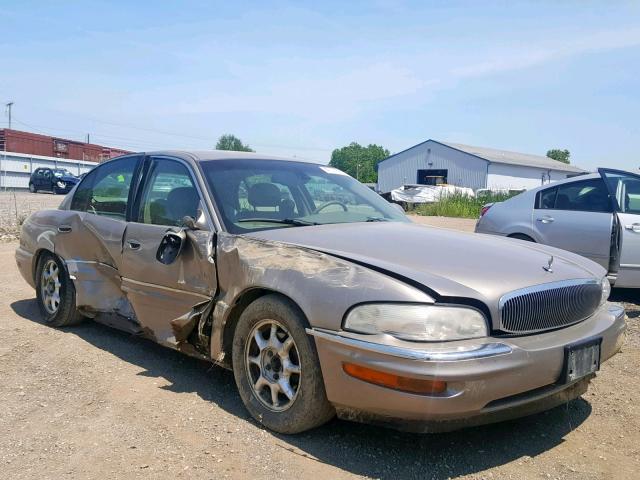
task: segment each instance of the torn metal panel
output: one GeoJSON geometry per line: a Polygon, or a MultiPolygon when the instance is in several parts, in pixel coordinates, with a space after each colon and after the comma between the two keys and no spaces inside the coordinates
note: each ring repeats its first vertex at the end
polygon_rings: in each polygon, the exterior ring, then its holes
{"type": "Polygon", "coordinates": [[[158,342],[177,349],[181,341],[175,337],[172,322],[176,319],[190,315],[197,306],[210,301],[216,290],[216,269],[212,257],[212,232],[204,230],[194,231],[185,231],[186,239],[180,253],[172,264],[163,264],[156,259],[159,245],[168,230],[166,226],[132,223],[127,226],[123,241],[122,266],[119,270],[122,280],[122,289],[131,303],[138,319],[142,325],[153,331],[158,342]]]}
{"type": "Polygon", "coordinates": [[[216,256],[219,285],[219,293],[213,315],[211,354],[214,361],[224,362],[225,356],[222,345],[225,325],[231,311],[243,292],[257,288],[278,292],[292,299],[312,322],[314,327],[336,330],[340,328],[344,314],[353,304],[371,301],[405,301],[409,298],[417,302],[430,300],[428,296],[412,287],[374,271],[350,262],[313,250],[285,243],[223,233],[219,233],[216,256]]]}
{"type": "Polygon", "coordinates": [[[177,349],[194,356],[209,358],[211,316],[214,304],[214,299],[209,300],[195,305],[191,311],[171,321],[171,325],[176,343],[177,349]]]}
{"type": "Polygon", "coordinates": [[[67,269],[73,280],[76,291],[76,305],[94,312],[114,312],[131,319],[135,316],[133,310],[121,288],[121,279],[117,270],[111,266],[92,261],[80,261],[72,260],[66,262],[67,269]]]}

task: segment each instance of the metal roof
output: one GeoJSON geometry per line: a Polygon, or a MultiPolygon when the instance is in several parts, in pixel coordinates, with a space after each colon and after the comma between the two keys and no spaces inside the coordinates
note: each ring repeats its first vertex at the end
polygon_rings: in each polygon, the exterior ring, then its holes
{"type": "Polygon", "coordinates": [[[431,139],[392,155],[381,161],[381,163],[409,150],[426,144],[432,142],[470,154],[492,163],[497,163],[520,166],[524,166],[576,173],[584,173],[586,171],[578,167],[560,162],[544,156],[535,155],[483,147],[479,147],[440,141],[431,139]]]}
{"type": "Polygon", "coordinates": [[[498,163],[522,166],[526,166],[578,173],[584,172],[584,170],[575,166],[554,160],[550,158],[543,156],[522,153],[483,147],[479,147],[446,142],[437,142],[442,144],[473,155],[494,163],[498,163]]]}

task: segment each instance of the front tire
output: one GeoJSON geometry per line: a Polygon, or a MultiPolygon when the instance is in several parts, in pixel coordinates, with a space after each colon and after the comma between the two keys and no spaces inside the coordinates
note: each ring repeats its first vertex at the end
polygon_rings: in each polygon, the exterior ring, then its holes
{"type": "Polygon", "coordinates": [[[36,288],[37,302],[46,324],[56,327],[70,326],[81,322],[85,318],[77,311],[76,304],[75,288],[61,260],[56,256],[50,253],[45,253],[40,257],[36,271],[36,288]]]}
{"type": "Polygon", "coordinates": [[[327,399],[316,350],[305,330],[306,319],[291,302],[277,295],[267,295],[250,304],[240,317],[234,333],[232,354],[233,372],[239,392],[245,406],[254,419],[274,431],[286,434],[299,433],[322,425],[334,416],[335,411],[327,399]]]}

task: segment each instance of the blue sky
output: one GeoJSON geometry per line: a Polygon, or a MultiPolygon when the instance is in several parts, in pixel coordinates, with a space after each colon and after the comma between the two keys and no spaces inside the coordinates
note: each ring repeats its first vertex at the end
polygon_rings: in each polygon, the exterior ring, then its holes
{"type": "MultiPolygon", "coordinates": [[[[638,169],[640,157],[640,2],[423,2],[381,1],[359,2],[89,2],[41,2],[0,0],[0,101],[13,101],[14,127],[80,139],[90,132],[92,141],[137,150],[168,148],[212,148],[221,133],[234,133],[260,152],[329,161],[331,150],[354,141],[364,144],[379,143],[395,153],[428,138],[540,154],[551,148],[569,148],[574,163],[587,168],[605,166],[638,169]]],[[[1,116],[0,125],[6,126],[6,116],[1,116]]]]}

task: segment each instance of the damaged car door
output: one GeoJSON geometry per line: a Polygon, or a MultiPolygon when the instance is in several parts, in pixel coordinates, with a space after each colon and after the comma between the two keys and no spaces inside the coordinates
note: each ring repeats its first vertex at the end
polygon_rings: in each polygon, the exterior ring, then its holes
{"type": "Polygon", "coordinates": [[[120,270],[122,277],[122,287],[132,305],[138,320],[146,334],[160,343],[179,349],[195,326],[193,322],[179,320],[210,301],[215,293],[216,279],[212,253],[212,225],[202,207],[202,196],[193,171],[185,162],[169,157],[151,157],[145,173],[139,197],[134,206],[131,219],[124,234],[123,247],[123,262],[120,270]],[[158,260],[159,248],[167,236],[183,240],[178,255],[171,262],[163,263],[158,260]]]}
{"type": "Polygon", "coordinates": [[[120,288],[120,277],[118,271],[121,266],[122,239],[127,224],[128,210],[131,204],[142,156],[134,155],[110,161],[96,168],[86,176],[78,186],[70,201],[69,209],[60,209],[55,212],[55,221],[57,228],[54,239],[54,252],[64,258],[69,272],[76,280],[77,306],[86,314],[93,316],[98,313],[118,313],[123,316],[130,317],[132,313],[120,288]]]}

